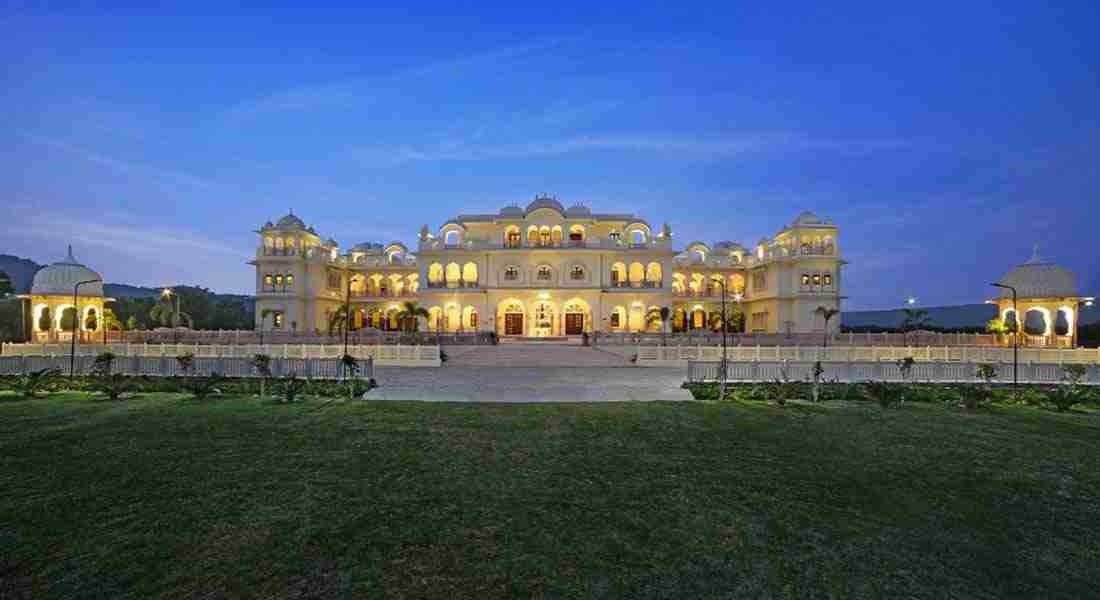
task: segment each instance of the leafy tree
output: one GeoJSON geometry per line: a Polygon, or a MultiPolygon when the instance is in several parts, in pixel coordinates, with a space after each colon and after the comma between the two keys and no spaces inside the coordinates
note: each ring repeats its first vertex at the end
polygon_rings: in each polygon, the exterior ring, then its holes
{"type": "Polygon", "coordinates": [[[824,306],[820,306],[815,309],[815,313],[821,315],[824,320],[824,325],[823,347],[827,347],[828,343],[829,333],[828,324],[831,319],[841,313],[838,308],[832,308],[824,306]]]}
{"type": "Polygon", "coordinates": [[[189,313],[180,310],[177,317],[175,302],[170,297],[154,305],[149,312],[149,318],[164,327],[177,327],[186,321],[188,328],[194,328],[194,323],[192,317],[189,313]]]}
{"type": "Polygon", "coordinates": [[[126,321],[126,330],[137,330],[142,328],[142,325],[138,321],[136,316],[131,315],[126,321]]]}
{"type": "Polygon", "coordinates": [[[252,365],[260,376],[260,394],[261,400],[265,395],[265,385],[266,381],[272,374],[270,366],[271,361],[271,357],[266,354],[258,353],[253,356],[252,365]]]}
{"type": "Polygon", "coordinates": [[[113,309],[105,307],[103,314],[104,326],[107,331],[124,331],[124,324],[119,319],[113,309]]]}
{"type": "Polygon", "coordinates": [[[5,271],[0,271],[0,299],[4,298],[15,293],[14,285],[9,275],[5,271]]]}
{"type": "Polygon", "coordinates": [[[407,301],[403,303],[401,311],[397,315],[404,328],[407,333],[411,333],[417,330],[419,325],[419,321],[418,317],[429,318],[429,311],[419,306],[414,301],[407,301]]]}
{"type": "Polygon", "coordinates": [[[666,334],[667,324],[671,315],[671,309],[666,306],[661,308],[653,307],[648,310],[646,316],[646,325],[647,329],[654,325],[659,325],[662,336],[662,345],[666,345],[666,334]]]}
{"type": "Polygon", "coordinates": [[[94,312],[90,312],[85,318],[84,323],[84,328],[88,330],[98,330],[98,317],[94,312]]]}

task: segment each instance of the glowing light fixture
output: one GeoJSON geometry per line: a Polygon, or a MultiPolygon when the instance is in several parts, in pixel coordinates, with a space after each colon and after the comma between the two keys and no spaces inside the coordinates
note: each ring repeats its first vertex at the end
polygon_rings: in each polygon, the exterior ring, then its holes
{"type": "Polygon", "coordinates": [[[910,297],[906,300],[906,304],[911,306],[916,304],[918,300],[914,297],[910,297]]]}

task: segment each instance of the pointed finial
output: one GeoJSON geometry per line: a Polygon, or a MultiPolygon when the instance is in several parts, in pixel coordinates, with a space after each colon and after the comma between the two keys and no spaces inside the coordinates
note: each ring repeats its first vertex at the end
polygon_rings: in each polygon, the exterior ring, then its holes
{"type": "Polygon", "coordinates": [[[1031,257],[1028,263],[1032,264],[1036,264],[1042,262],[1039,252],[1039,243],[1034,243],[1033,246],[1033,252],[1031,257]]]}
{"type": "Polygon", "coordinates": [[[76,263],[72,250],[72,245],[70,244],[68,245],[67,256],[67,260],[72,263],[76,263]]]}

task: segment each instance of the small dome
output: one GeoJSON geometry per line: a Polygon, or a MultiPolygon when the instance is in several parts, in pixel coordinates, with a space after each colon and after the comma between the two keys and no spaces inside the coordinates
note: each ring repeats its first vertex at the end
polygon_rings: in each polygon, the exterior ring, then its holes
{"type": "Polygon", "coordinates": [[[31,295],[55,295],[72,296],[77,283],[83,281],[100,280],[93,283],[81,285],[79,291],[79,296],[89,296],[100,297],[104,296],[103,285],[99,274],[76,261],[72,254],[71,245],[66,258],[41,269],[34,275],[31,290],[31,295]]]}
{"type": "Polygon", "coordinates": [[[287,229],[306,229],[305,223],[301,219],[294,215],[292,209],[287,215],[279,219],[276,224],[277,227],[287,229]]]}
{"type": "Polygon", "coordinates": [[[578,203],[568,208],[565,212],[566,216],[572,217],[577,216],[587,216],[591,215],[590,209],[582,204],[578,203]]]}
{"type": "Polygon", "coordinates": [[[519,207],[514,205],[510,205],[501,209],[499,212],[499,216],[504,217],[521,217],[524,215],[524,211],[519,207]]]}
{"type": "Polygon", "coordinates": [[[822,224],[822,220],[810,211],[802,211],[796,218],[792,224],[795,225],[813,225],[822,224]]]}
{"type": "MultiPolygon", "coordinates": [[[[1077,297],[1079,293],[1075,274],[1067,269],[1041,259],[1036,245],[1031,259],[1013,269],[1000,279],[1000,283],[1016,288],[1018,298],[1068,298],[1077,297]]],[[[1002,289],[1001,297],[1011,297],[1011,290],[1002,289]]]]}
{"type": "Polygon", "coordinates": [[[337,247],[339,246],[338,242],[333,239],[334,238],[330,238],[326,241],[325,245],[331,247],[337,247]]]}
{"type": "Polygon", "coordinates": [[[549,208],[555,210],[560,213],[564,214],[564,207],[555,199],[548,196],[539,196],[526,207],[526,212],[530,213],[541,208],[549,208]]]}

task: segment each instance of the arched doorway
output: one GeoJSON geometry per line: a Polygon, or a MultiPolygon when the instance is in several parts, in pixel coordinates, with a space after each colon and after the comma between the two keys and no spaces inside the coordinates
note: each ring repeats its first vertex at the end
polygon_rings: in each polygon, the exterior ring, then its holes
{"type": "Polygon", "coordinates": [[[531,335],[535,337],[549,337],[554,335],[555,317],[554,307],[551,303],[544,301],[540,301],[533,307],[532,316],[531,335]]]}
{"type": "Polygon", "coordinates": [[[579,299],[574,299],[566,303],[563,310],[564,320],[564,331],[565,335],[581,335],[586,329],[586,324],[588,312],[588,305],[579,299]]]}
{"type": "Polygon", "coordinates": [[[514,336],[522,336],[524,333],[524,310],[522,304],[517,301],[506,301],[500,311],[503,321],[503,335],[514,336]]]}
{"type": "Polygon", "coordinates": [[[693,329],[703,329],[706,325],[706,314],[702,308],[697,308],[692,312],[691,327],[693,329]]]}

